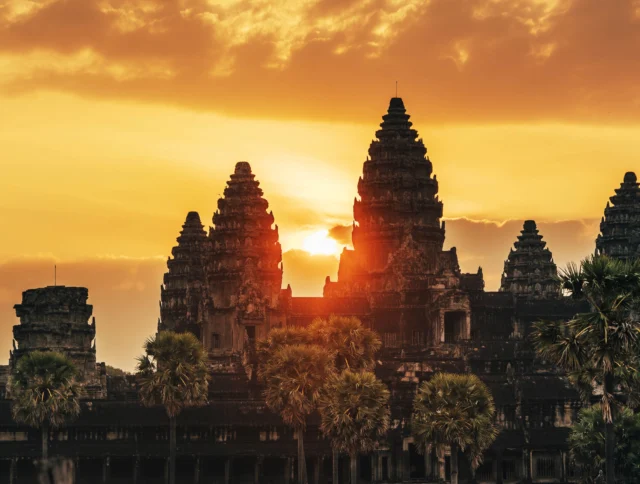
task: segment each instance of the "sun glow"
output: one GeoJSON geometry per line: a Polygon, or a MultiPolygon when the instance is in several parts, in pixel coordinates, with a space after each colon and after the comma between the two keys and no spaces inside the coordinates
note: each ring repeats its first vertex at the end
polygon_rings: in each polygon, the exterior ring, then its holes
{"type": "Polygon", "coordinates": [[[339,247],[337,241],[328,236],[328,230],[321,230],[310,235],[305,238],[303,244],[303,249],[313,255],[335,255],[339,254],[339,247]]]}

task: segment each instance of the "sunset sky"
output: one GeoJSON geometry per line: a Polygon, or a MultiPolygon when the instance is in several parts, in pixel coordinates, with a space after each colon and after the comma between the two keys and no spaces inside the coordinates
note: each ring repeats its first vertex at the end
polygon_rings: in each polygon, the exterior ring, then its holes
{"type": "Polygon", "coordinates": [[[439,181],[447,225],[447,247],[456,246],[464,272],[483,266],[488,290],[497,290],[502,264],[525,219],[534,218],[560,266],[591,253],[604,207],[628,170],[640,171],[640,0],[0,0],[0,316],[0,364],[8,358],[12,325],[18,324],[12,309],[24,289],[53,284],[53,265],[58,264],[58,284],[87,286],[97,321],[98,360],[130,370],[145,338],[155,332],[161,281],[168,256],[188,211],[197,210],[207,225],[236,161],[249,160],[273,209],[284,252],[285,284],[291,283],[294,295],[320,295],[326,274],[336,278],[338,253],[349,240],[353,201],[366,152],[398,83],[399,93],[427,147],[439,181]],[[315,247],[336,253],[310,255],[315,247]],[[337,243],[331,248],[325,240],[332,235],[337,243]]]}

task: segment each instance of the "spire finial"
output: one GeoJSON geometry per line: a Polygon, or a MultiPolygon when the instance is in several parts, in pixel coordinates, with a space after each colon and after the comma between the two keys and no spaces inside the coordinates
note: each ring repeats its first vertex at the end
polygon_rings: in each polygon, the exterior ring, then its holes
{"type": "Polygon", "coordinates": [[[57,265],[54,265],[54,286],[58,285],[57,284],[57,265]]]}
{"type": "Polygon", "coordinates": [[[396,86],[396,91],[395,96],[397,99],[398,95],[398,81],[396,80],[395,82],[396,86]]]}

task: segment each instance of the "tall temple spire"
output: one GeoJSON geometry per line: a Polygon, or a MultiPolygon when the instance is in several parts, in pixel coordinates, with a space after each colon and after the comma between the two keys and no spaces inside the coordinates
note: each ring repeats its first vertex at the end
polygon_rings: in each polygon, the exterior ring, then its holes
{"type": "Polygon", "coordinates": [[[353,232],[353,245],[367,260],[372,269],[381,269],[387,264],[389,255],[401,246],[408,235],[429,254],[441,252],[444,240],[444,229],[440,223],[443,207],[437,196],[438,188],[437,180],[432,175],[432,163],[426,156],[427,150],[411,122],[401,98],[395,97],[390,100],[389,106],[374,140],[369,147],[369,157],[363,166],[363,174],[358,183],[358,192],[362,200],[354,201],[354,218],[357,224],[353,232]]]}
{"type": "Polygon", "coordinates": [[[514,244],[515,250],[511,249],[508,258],[505,262],[500,291],[513,293],[517,298],[534,299],[544,299],[558,297],[560,293],[560,285],[557,279],[557,266],[553,261],[552,254],[539,234],[535,221],[527,219],[524,223],[523,229],[514,244]]]}
{"type": "Polygon", "coordinates": [[[180,332],[189,330],[198,336],[200,332],[199,327],[205,317],[206,287],[206,282],[204,274],[205,261],[209,251],[209,242],[198,212],[189,212],[177,239],[178,245],[172,249],[172,257],[167,260],[168,271],[164,276],[164,284],[161,290],[161,322],[158,328],[180,332]]]}
{"type": "Polygon", "coordinates": [[[632,172],[627,172],[620,186],[607,204],[600,226],[600,233],[596,240],[596,253],[623,260],[635,258],[640,256],[640,185],[637,180],[636,174],[632,172]]]}

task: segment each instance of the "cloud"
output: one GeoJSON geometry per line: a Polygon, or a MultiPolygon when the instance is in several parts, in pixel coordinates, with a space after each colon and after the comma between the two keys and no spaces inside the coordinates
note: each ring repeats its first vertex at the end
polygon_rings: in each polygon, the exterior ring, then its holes
{"type": "Polygon", "coordinates": [[[395,81],[400,80],[400,93],[411,100],[412,109],[427,114],[429,122],[516,122],[536,120],[571,122],[638,122],[640,97],[634,80],[640,73],[640,18],[635,0],[596,1],[508,0],[282,0],[277,7],[267,0],[152,0],[51,0],[44,2],[10,0],[0,8],[0,85],[12,94],[50,88],[90,96],[168,103],[240,116],[293,118],[340,119],[347,122],[371,120],[381,109],[371,101],[391,92],[395,81]]]}
{"type": "Polygon", "coordinates": [[[339,243],[343,245],[350,245],[352,242],[351,234],[352,236],[352,225],[336,225],[329,230],[329,236],[334,239],[339,243]]]}

